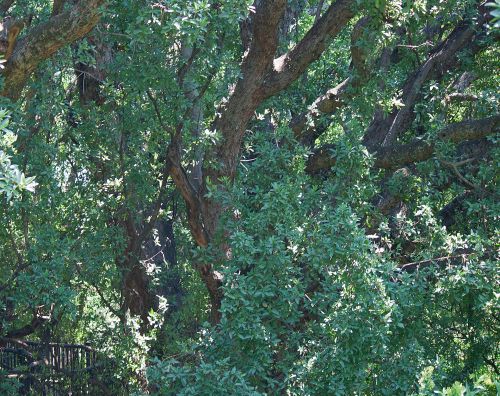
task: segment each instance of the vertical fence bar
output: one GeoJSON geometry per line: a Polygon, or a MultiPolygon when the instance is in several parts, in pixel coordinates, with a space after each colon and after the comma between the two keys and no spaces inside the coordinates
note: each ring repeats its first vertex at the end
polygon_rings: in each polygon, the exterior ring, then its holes
{"type": "Polygon", "coordinates": [[[108,366],[102,366],[103,370],[98,372],[95,367],[108,361],[101,361],[101,356],[88,345],[63,344],[42,342],[23,341],[22,347],[17,343],[7,343],[0,348],[0,365],[8,371],[13,370],[21,366],[28,366],[27,372],[21,380],[22,384],[21,394],[33,394],[46,396],[79,395],[91,395],[98,394],[100,388],[99,384],[106,376],[108,366]],[[30,365],[32,363],[44,360],[44,364],[30,365]]]}

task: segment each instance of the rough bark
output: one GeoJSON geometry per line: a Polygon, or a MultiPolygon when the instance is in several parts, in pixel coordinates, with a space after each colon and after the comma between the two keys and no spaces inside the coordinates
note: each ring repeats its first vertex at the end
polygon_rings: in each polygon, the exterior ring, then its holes
{"type": "MultiPolygon", "coordinates": [[[[204,118],[203,105],[198,86],[188,75],[193,66],[193,60],[196,54],[195,49],[183,42],[181,50],[181,55],[185,65],[184,76],[180,79],[183,87],[183,91],[186,98],[191,104],[190,111],[188,115],[189,119],[189,131],[192,137],[195,139],[199,138],[202,130],[204,118]]],[[[200,148],[197,148],[194,154],[193,165],[190,166],[189,173],[191,182],[195,190],[199,191],[202,181],[202,165],[203,153],[200,148]]]]}
{"type": "MultiPolygon", "coordinates": [[[[327,11],[313,26],[301,41],[289,52],[274,60],[278,42],[279,24],[286,6],[286,0],[268,0],[259,2],[252,20],[252,38],[241,65],[241,77],[236,83],[227,101],[218,110],[219,115],[212,125],[212,129],[221,135],[221,143],[207,153],[203,169],[203,185],[200,193],[195,189],[180,164],[180,152],[178,140],[174,138],[169,151],[169,159],[172,164],[171,175],[186,203],[188,210],[188,219],[192,235],[199,246],[205,247],[214,240],[219,224],[219,219],[223,209],[220,203],[206,197],[208,184],[220,187],[223,178],[232,181],[235,175],[239,157],[240,149],[247,125],[257,108],[264,100],[286,88],[301,75],[312,62],[319,58],[330,40],[344,28],[354,14],[354,0],[339,0],[332,4],[327,11]]],[[[198,270],[209,292],[212,304],[212,322],[217,323],[220,319],[219,310],[222,298],[222,277],[214,268],[212,263],[205,263],[198,266],[198,270]]],[[[226,249],[222,243],[221,250],[226,249]]]]}
{"type": "Polygon", "coordinates": [[[355,14],[355,1],[351,0],[339,0],[332,4],[295,47],[287,53],[274,60],[274,68],[266,77],[263,86],[265,98],[273,95],[285,89],[305,71],[311,63],[318,59],[326,48],[330,40],[338,34],[346,25],[355,14]]]}
{"type": "Polygon", "coordinates": [[[394,108],[392,112],[385,118],[379,118],[375,117],[372,123],[365,133],[364,140],[364,144],[370,148],[375,148],[380,145],[387,146],[391,145],[411,124],[415,116],[414,109],[415,104],[421,93],[421,89],[424,83],[432,78],[442,78],[446,71],[456,66],[458,61],[457,54],[472,43],[476,36],[477,30],[481,27],[484,22],[484,17],[481,13],[478,20],[472,21],[467,20],[462,22],[451,32],[449,36],[432,51],[425,62],[414,72],[408,77],[402,87],[402,94],[401,101],[403,105],[399,108],[394,108]]]}
{"type": "Polygon", "coordinates": [[[275,52],[278,44],[277,27],[285,8],[286,1],[281,0],[262,1],[257,8],[254,19],[253,38],[249,49],[243,60],[241,67],[241,77],[238,81],[228,101],[223,108],[220,116],[214,122],[213,129],[222,134],[222,143],[209,158],[212,162],[218,162],[216,171],[205,167],[204,174],[209,176],[215,183],[220,176],[234,177],[239,150],[246,126],[258,106],[265,98],[261,86],[261,82],[266,74],[271,69],[275,52]]]}
{"type": "MultiPolygon", "coordinates": [[[[435,141],[427,142],[420,140],[416,140],[407,144],[379,148],[376,154],[375,166],[381,168],[392,168],[410,164],[427,160],[432,157],[435,149],[435,141]]],[[[500,127],[500,115],[496,115],[491,117],[483,119],[466,121],[449,125],[439,132],[437,136],[439,140],[452,142],[456,144],[468,140],[476,140],[498,132],[500,127]]]]}
{"type": "Polygon", "coordinates": [[[11,56],[13,52],[17,37],[25,26],[27,21],[28,20],[22,19],[15,19],[7,15],[0,24],[0,52],[3,56],[5,60],[8,60],[11,56]]]}
{"type": "MultiPolygon", "coordinates": [[[[432,141],[415,140],[410,143],[385,147],[380,147],[375,153],[375,160],[374,164],[375,168],[391,169],[427,160],[434,154],[436,142],[432,141]]],[[[437,134],[437,139],[452,142],[456,144],[462,142],[480,139],[499,132],[500,122],[500,115],[496,115],[488,118],[476,120],[470,120],[452,124],[446,127],[437,134]]],[[[335,164],[336,160],[332,153],[333,145],[318,148],[309,159],[306,170],[311,174],[323,169],[329,169],[335,164]]]]}
{"type": "Polygon", "coordinates": [[[71,8],[57,15],[52,16],[49,20],[36,26],[24,37],[16,42],[11,56],[6,63],[3,72],[5,83],[1,95],[14,100],[18,99],[29,77],[41,62],[47,59],[62,47],[83,37],[96,25],[100,17],[100,7],[105,0],[88,0],[81,1],[71,8]]]}
{"type": "MultiPolygon", "coordinates": [[[[213,152],[208,153],[203,172],[204,180],[216,185],[220,184],[220,177],[228,177],[232,179],[235,174],[239,152],[246,126],[257,107],[264,99],[261,88],[261,82],[265,74],[270,70],[278,42],[277,32],[279,23],[287,2],[283,0],[267,0],[259,3],[253,20],[254,24],[252,41],[241,65],[241,77],[238,81],[228,101],[220,112],[220,116],[214,121],[213,129],[222,135],[222,143],[213,152]]],[[[199,195],[187,179],[184,171],[174,166],[173,169],[176,174],[172,176],[186,201],[188,208],[188,216],[192,233],[199,246],[205,247],[215,236],[221,211],[220,203],[203,197],[206,192],[206,184],[199,195]]],[[[208,290],[211,301],[211,323],[218,323],[220,319],[219,311],[222,298],[222,277],[213,267],[212,263],[203,263],[198,266],[199,273],[208,290]]],[[[178,164],[179,160],[172,161],[178,164]]]]}

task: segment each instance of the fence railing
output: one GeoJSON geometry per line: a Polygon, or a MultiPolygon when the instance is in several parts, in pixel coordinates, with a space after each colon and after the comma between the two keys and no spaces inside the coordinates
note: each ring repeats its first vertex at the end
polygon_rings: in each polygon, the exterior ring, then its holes
{"type": "Polygon", "coordinates": [[[18,387],[19,395],[39,395],[48,396],[71,395],[121,395],[126,394],[125,387],[113,378],[113,360],[99,354],[88,345],[51,343],[47,343],[28,341],[5,341],[0,346],[0,377],[18,387]]]}

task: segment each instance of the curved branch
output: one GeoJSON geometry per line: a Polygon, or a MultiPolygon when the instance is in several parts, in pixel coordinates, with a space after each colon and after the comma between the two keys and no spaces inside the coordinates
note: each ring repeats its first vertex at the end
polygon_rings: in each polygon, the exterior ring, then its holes
{"type": "Polygon", "coordinates": [[[291,119],[290,126],[296,139],[304,145],[311,146],[316,138],[324,131],[324,128],[319,128],[313,124],[313,121],[322,114],[331,114],[343,105],[346,93],[351,83],[351,78],[347,78],[335,87],[330,89],[324,94],[317,98],[308,109],[308,110],[291,119]]]}
{"type": "Polygon", "coordinates": [[[209,242],[209,237],[205,229],[201,209],[201,202],[197,191],[191,183],[185,171],[181,165],[180,158],[180,148],[178,144],[174,138],[168,150],[168,164],[170,175],[186,204],[187,210],[188,221],[192,235],[198,245],[202,247],[207,247],[209,242]]]}
{"type": "MultiPolygon", "coordinates": [[[[421,269],[430,267],[461,266],[468,263],[469,257],[478,254],[471,249],[460,249],[448,256],[438,257],[420,261],[403,264],[398,267],[398,270],[402,272],[412,273],[421,269]]],[[[479,256],[481,260],[492,260],[497,256],[497,252],[491,250],[487,250],[479,256]]]]}
{"type": "Polygon", "coordinates": [[[413,75],[407,82],[403,88],[403,101],[404,105],[397,113],[384,139],[383,144],[385,146],[392,144],[400,133],[409,125],[409,120],[412,119],[413,107],[423,84],[428,78],[434,67],[441,67],[460,50],[471,40],[475,32],[475,27],[467,24],[463,24],[454,30],[446,40],[413,75]]]}
{"type": "Polygon", "coordinates": [[[368,56],[366,46],[363,42],[370,39],[365,37],[369,32],[366,27],[371,22],[371,17],[363,17],[357,22],[352,31],[351,36],[351,52],[353,75],[347,78],[336,86],[317,98],[307,110],[293,118],[290,125],[296,139],[306,146],[312,146],[315,139],[323,133],[326,127],[320,127],[313,125],[315,120],[322,114],[331,114],[344,105],[346,99],[350,98],[356,93],[348,88],[358,86],[370,78],[370,71],[367,65],[367,58],[368,56]]]}
{"type": "Polygon", "coordinates": [[[16,44],[12,54],[5,66],[3,73],[5,84],[1,94],[14,100],[18,99],[22,90],[31,74],[41,62],[47,59],[62,47],[86,35],[97,23],[100,17],[100,7],[106,0],[81,0],[73,7],[57,15],[52,16],[48,21],[37,26],[26,36],[19,40],[16,44]]]}

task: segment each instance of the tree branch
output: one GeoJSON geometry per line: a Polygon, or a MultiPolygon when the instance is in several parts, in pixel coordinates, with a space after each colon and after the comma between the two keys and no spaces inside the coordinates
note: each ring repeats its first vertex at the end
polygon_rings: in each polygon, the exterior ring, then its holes
{"type": "MultiPolygon", "coordinates": [[[[435,148],[435,142],[428,142],[421,140],[415,140],[407,144],[382,147],[375,152],[375,158],[374,167],[386,169],[390,169],[418,162],[425,161],[433,156],[435,148]]],[[[480,139],[498,132],[500,127],[500,115],[496,115],[491,117],[477,120],[469,120],[449,125],[439,132],[437,136],[439,140],[455,143],[459,143],[463,141],[480,139]]],[[[325,145],[314,152],[309,159],[306,169],[308,173],[313,173],[323,169],[331,168],[335,164],[336,160],[331,153],[332,145],[325,145]]]]}
{"type": "Polygon", "coordinates": [[[48,21],[37,26],[31,32],[16,43],[12,54],[5,66],[3,73],[5,84],[1,95],[17,100],[29,77],[39,64],[65,45],[75,41],[87,34],[97,23],[100,17],[99,7],[103,4],[105,0],[89,0],[78,2],[75,6],[57,15],[52,16],[48,21]]]}
{"type": "Polygon", "coordinates": [[[431,54],[428,59],[414,74],[407,82],[403,88],[403,96],[402,101],[405,105],[397,111],[396,115],[383,141],[383,146],[387,146],[393,143],[397,137],[409,124],[408,120],[412,119],[413,107],[422,87],[423,83],[427,80],[430,73],[434,67],[439,67],[444,64],[468,43],[470,42],[475,32],[475,26],[467,24],[461,24],[452,32],[442,45],[431,54]]]}
{"type": "Polygon", "coordinates": [[[112,313],[117,317],[123,322],[124,322],[124,314],[117,309],[114,308],[112,302],[107,299],[97,285],[93,282],[90,279],[85,281],[85,277],[83,276],[78,264],[77,263],[74,267],[82,279],[82,283],[86,283],[91,286],[91,288],[95,290],[98,295],[103,303],[110,311],[112,313]]]}
{"type": "MultiPolygon", "coordinates": [[[[456,66],[458,60],[457,56],[458,52],[465,48],[473,42],[477,32],[484,22],[484,15],[480,14],[478,19],[474,21],[463,21],[450,33],[448,37],[435,48],[430,54],[425,62],[415,71],[408,77],[402,87],[402,96],[401,101],[404,105],[399,108],[394,108],[388,117],[380,119],[374,119],[365,134],[364,140],[364,144],[371,149],[375,148],[379,145],[390,146],[410,125],[414,118],[415,114],[413,110],[416,102],[420,96],[422,87],[425,82],[432,78],[442,78],[446,71],[456,66]]],[[[477,46],[473,48],[473,52],[477,52],[482,46],[477,46]]]]}
{"type": "Polygon", "coordinates": [[[368,53],[371,48],[364,41],[369,39],[369,35],[371,32],[367,28],[372,19],[368,16],[365,16],[356,23],[351,34],[351,54],[352,66],[356,74],[356,80],[359,84],[368,78],[370,71],[367,64],[368,53]],[[367,35],[368,33],[368,37],[364,37],[367,35]]]}
{"type": "Polygon", "coordinates": [[[202,174],[211,176],[216,184],[218,177],[223,175],[233,177],[236,169],[238,154],[247,123],[253,115],[256,108],[265,99],[261,87],[261,82],[266,74],[272,67],[273,58],[277,48],[278,42],[277,32],[279,23],[286,6],[286,0],[263,0],[257,7],[254,19],[253,35],[249,50],[245,55],[241,67],[241,77],[237,82],[233,92],[222,109],[221,114],[214,122],[213,129],[221,133],[223,138],[222,143],[210,159],[217,161],[221,165],[219,170],[215,172],[207,170],[202,174]]]}
{"type": "Polygon", "coordinates": [[[308,146],[312,146],[315,139],[325,130],[313,124],[315,120],[322,114],[331,114],[343,105],[347,90],[351,84],[351,78],[347,78],[335,87],[330,89],[324,94],[319,97],[309,106],[308,110],[293,118],[290,123],[290,127],[292,130],[296,139],[303,144],[308,146]]]}
{"type": "Polygon", "coordinates": [[[64,7],[66,0],[54,0],[53,3],[52,16],[57,15],[61,13],[64,7]]]}
{"type": "Polygon", "coordinates": [[[187,211],[188,221],[192,235],[198,245],[202,247],[208,246],[209,241],[209,237],[205,229],[201,208],[201,203],[198,193],[191,183],[187,175],[180,162],[180,145],[174,140],[171,144],[168,151],[169,167],[170,174],[177,188],[180,192],[187,206],[187,211]]]}
{"type": "MultiPolygon", "coordinates": [[[[375,167],[384,168],[392,168],[398,166],[407,165],[412,163],[424,161],[432,157],[435,149],[435,142],[426,142],[419,139],[407,144],[379,148],[376,154],[375,167]]],[[[437,134],[439,140],[457,143],[468,140],[476,140],[498,132],[500,125],[500,115],[496,115],[491,117],[483,119],[465,121],[449,125],[437,134]]]]}
{"type": "Polygon", "coordinates": [[[479,99],[477,95],[457,92],[450,94],[446,96],[444,100],[446,104],[450,103],[451,102],[457,102],[472,101],[470,102],[476,101],[479,99]]]}
{"type": "Polygon", "coordinates": [[[347,24],[355,14],[354,10],[355,0],[336,0],[328,9],[319,19],[296,46],[286,54],[274,60],[274,69],[267,77],[263,83],[263,88],[266,98],[286,88],[302,74],[312,62],[318,59],[326,48],[330,39],[337,35],[347,24]]]}
{"type": "Polygon", "coordinates": [[[370,76],[370,72],[366,62],[368,54],[362,41],[368,38],[363,37],[367,32],[366,28],[372,18],[369,17],[363,17],[356,23],[351,34],[351,52],[353,75],[344,80],[335,87],[330,89],[324,94],[318,97],[306,111],[293,118],[290,125],[296,139],[305,145],[312,146],[315,139],[323,133],[326,127],[318,127],[314,125],[314,120],[318,118],[321,114],[331,114],[343,105],[346,99],[350,98],[354,94],[353,90],[349,91],[349,87],[356,87],[367,80],[370,76]]]}
{"type": "MultiPolygon", "coordinates": [[[[44,315],[40,312],[41,308],[38,308],[35,312],[31,322],[20,328],[11,330],[4,334],[4,338],[21,338],[33,333],[44,323],[50,320],[51,316],[44,315]]],[[[51,310],[52,312],[52,307],[51,310]]]]}
{"type": "Polygon", "coordinates": [[[0,16],[2,16],[8,11],[15,1],[16,0],[5,0],[0,3],[0,16]]]}
{"type": "MultiPolygon", "coordinates": [[[[454,254],[447,256],[440,257],[414,262],[403,264],[399,266],[399,270],[403,272],[411,273],[419,270],[425,268],[433,266],[445,266],[443,265],[455,266],[464,265],[467,261],[468,257],[475,254],[471,249],[463,249],[456,252],[460,254],[454,254]]],[[[481,259],[494,259],[496,252],[488,250],[481,256],[481,259]]]]}

